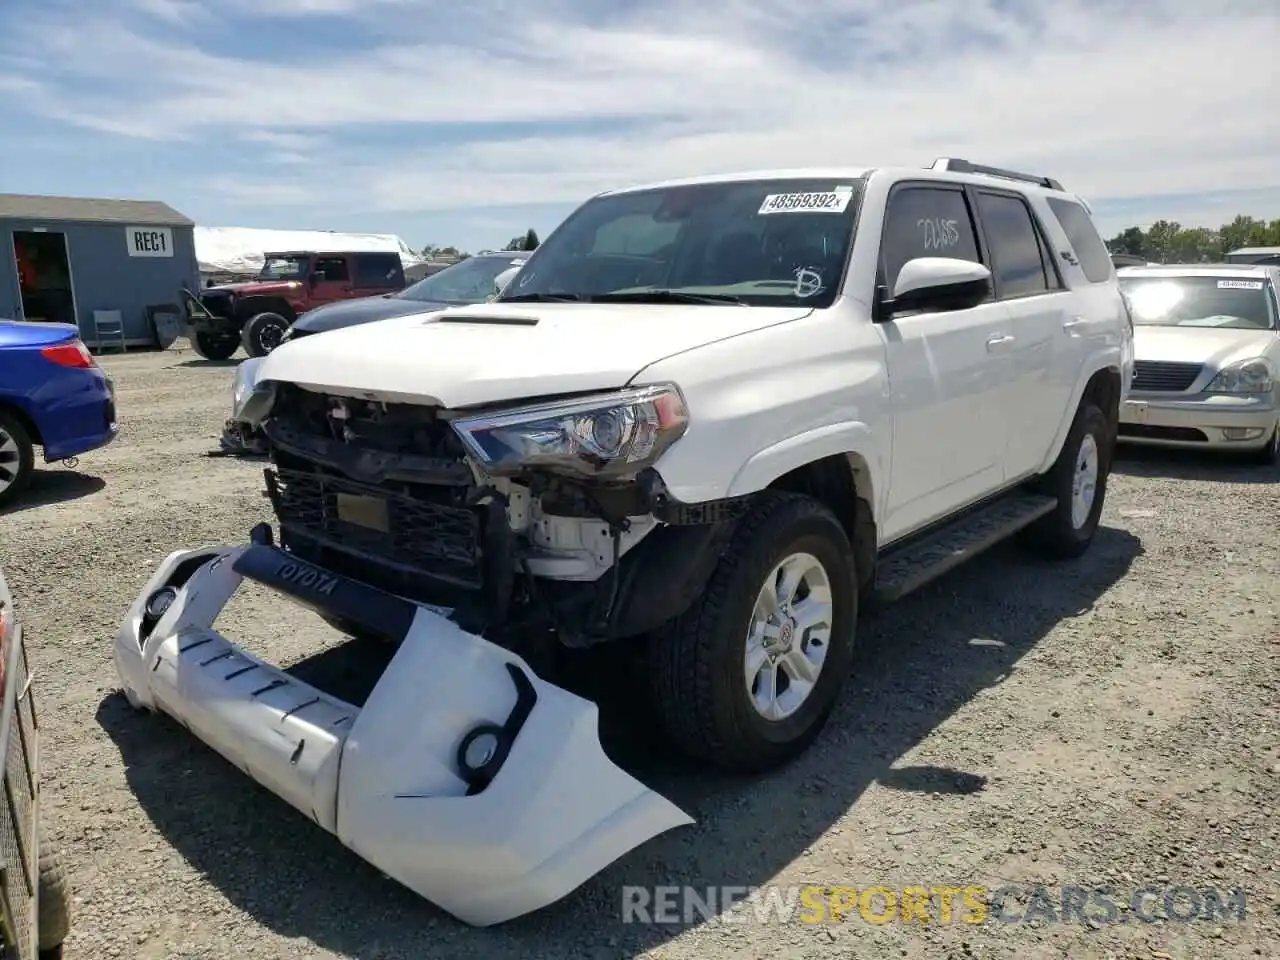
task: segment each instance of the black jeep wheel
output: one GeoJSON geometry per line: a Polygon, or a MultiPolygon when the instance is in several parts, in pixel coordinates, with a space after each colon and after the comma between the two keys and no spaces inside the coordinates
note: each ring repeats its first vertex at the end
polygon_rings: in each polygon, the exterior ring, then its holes
{"type": "Polygon", "coordinates": [[[290,321],[280,314],[271,312],[265,312],[254,315],[244,326],[241,337],[246,353],[251,357],[263,357],[279,346],[290,325],[290,321]]]}
{"type": "Polygon", "coordinates": [[[729,771],[755,774],[778,766],[801,754],[825,726],[852,664],[857,607],[857,589],[853,549],[837,518],[824,506],[799,494],[763,493],[754,509],[741,520],[702,596],[670,627],[649,640],[650,672],[658,711],[669,735],[684,753],[729,771]]]}
{"type": "Polygon", "coordinates": [[[220,335],[202,331],[195,334],[191,339],[193,349],[202,358],[213,361],[224,361],[232,357],[241,344],[235,336],[220,335]]]}

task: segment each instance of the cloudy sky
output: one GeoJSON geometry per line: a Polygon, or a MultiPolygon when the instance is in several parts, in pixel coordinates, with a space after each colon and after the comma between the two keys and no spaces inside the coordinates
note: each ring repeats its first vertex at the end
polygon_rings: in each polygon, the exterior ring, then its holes
{"type": "Polygon", "coordinates": [[[455,243],[472,250],[499,244],[531,225],[545,236],[577,202],[606,187],[721,170],[830,164],[923,166],[946,154],[1053,175],[1092,202],[1105,235],[1159,218],[1214,226],[1238,212],[1280,218],[1280,111],[1277,106],[1280,5],[1276,0],[1055,0],[809,0],[805,3],[719,0],[0,0],[0,191],[161,199],[205,225],[396,232],[413,245],[455,243]]]}

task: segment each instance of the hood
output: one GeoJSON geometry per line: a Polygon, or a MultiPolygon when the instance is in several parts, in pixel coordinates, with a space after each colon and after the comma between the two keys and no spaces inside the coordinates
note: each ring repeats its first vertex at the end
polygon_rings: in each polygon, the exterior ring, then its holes
{"type": "Polygon", "coordinates": [[[395,297],[373,296],[351,300],[339,301],[319,307],[307,312],[292,324],[295,330],[310,333],[318,333],[389,318],[434,312],[445,308],[447,303],[424,301],[395,297]]]}
{"type": "Polygon", "coordinates": [[[1241,360],[1263,355],[1278,339],[1277,331],[1271,330],[1247,329],[1228,329],[1204,327],[1136,325],[1134,339],[1135,359],[1139,361],[1167,361],[1203,363],[1219,367],[1241,360]]]}
{"type": "Polygon", "coordinates": [[[624,387],[640,370],[667,357],[734,336],[802,318],[812,312],[812,308],[690,305],[582,304],[485,304],[451,308],[424,316],[402,317],[287,342],[269,354],[259,372],[259,381],[290,382],[325,392],[392,402],[414,402],[457,409],[483,404],[624,387]]]}
{"type": "Polygon", "coordinates": [[[270,294],[284,292],[295,289],[301,286],[300,282],[295,280],[273,280],[271,281],[250,281],[239,283],[234,283],[204,288],[199,292],[203,295],[209,293],[233,293],[241,295],[248,294],[270,294]]]}

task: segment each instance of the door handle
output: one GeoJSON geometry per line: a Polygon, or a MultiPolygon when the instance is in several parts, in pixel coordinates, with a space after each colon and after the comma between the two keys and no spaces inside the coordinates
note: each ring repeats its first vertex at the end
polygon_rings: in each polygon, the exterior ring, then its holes
{"type": "Polygon", "coordinates": [[[1062,326],[1064,331],[1071,333],[1077,328],[1085,324],[1086,322],[1085,318],[1077,316],[1064,322],[1062,326]]]}
{"type": "Polygon", "coordinates": [[[1000,348],[1014,342],[1015,338],[1010,335],[1001,335],[990,338],[986,342],[988,352],[995,352],[1000,348]]]}

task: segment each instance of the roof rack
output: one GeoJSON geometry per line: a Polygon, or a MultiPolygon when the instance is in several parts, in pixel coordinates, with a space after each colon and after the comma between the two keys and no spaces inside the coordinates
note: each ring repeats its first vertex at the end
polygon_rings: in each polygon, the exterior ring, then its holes
{"type": "Polygon", "coordinates": [[[941,158],[936,160],[931,169],[938,171],[984,175],[1031,183],[1053,190],[1064,191],[1062,185],[1055,179],[995,167],[976,164],[964,159],[954,158],[941,158]]]}

